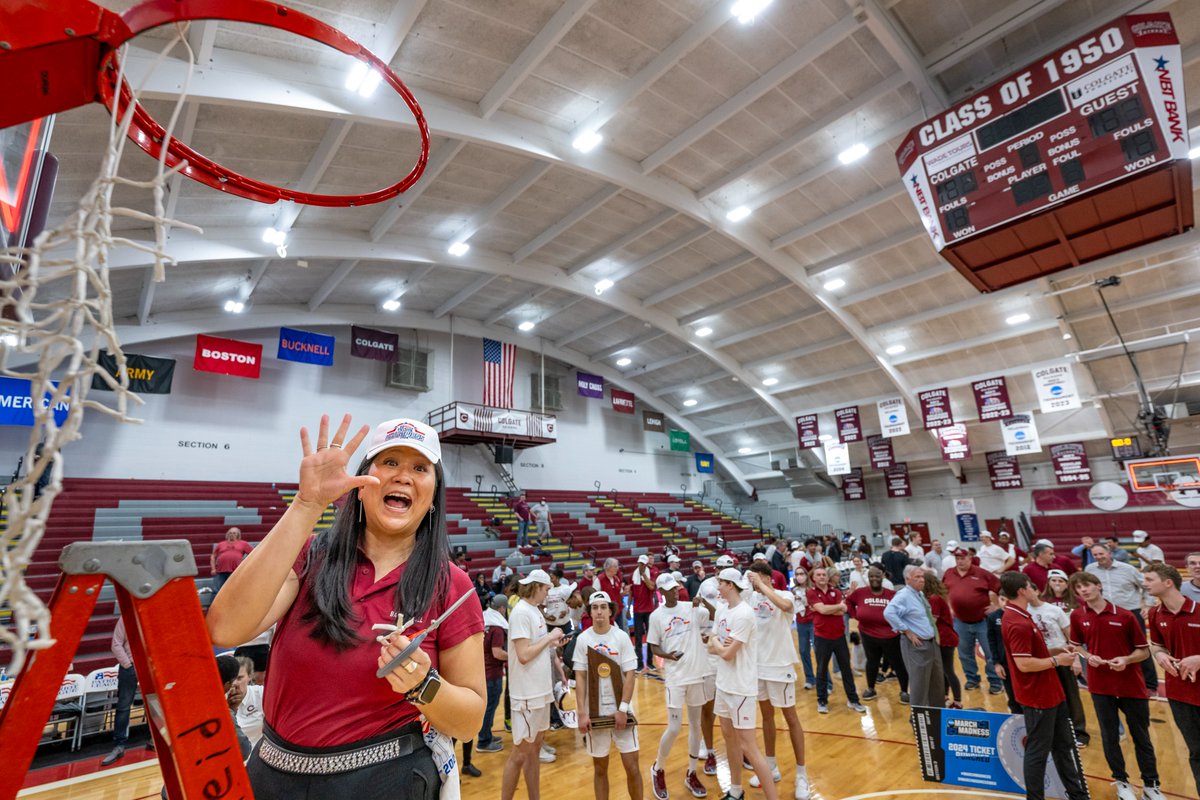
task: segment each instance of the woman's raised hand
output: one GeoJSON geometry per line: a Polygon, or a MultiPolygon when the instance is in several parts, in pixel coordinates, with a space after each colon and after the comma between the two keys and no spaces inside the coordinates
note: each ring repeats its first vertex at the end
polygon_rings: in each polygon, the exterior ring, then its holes
{"type": "Polygon", "coordinates": [[[378,480],[375,476],[347,474],[346,468],[351,456],[369,432],[369,426],[363,425],[351,439],[346,439],[351,423],[351,415],[345,414],[333,437],[329,437],[329,415],[322,415],[315,448],[312,444],[307,427],[302,427],[300,433],[303,455],[300,467],[299,487],[296,497],[296,502],[323,508],[353,489],[371,485],[378,485],[378,480]]]}

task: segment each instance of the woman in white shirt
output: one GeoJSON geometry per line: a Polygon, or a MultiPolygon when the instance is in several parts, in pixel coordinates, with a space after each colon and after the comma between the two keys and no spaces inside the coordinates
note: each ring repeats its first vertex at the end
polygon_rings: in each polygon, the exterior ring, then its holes
{"type": "MultiPolygon", "coordinates": [[[[1068,647],[1070,620],[1066,612],[1058,605],[1044,601],[1040,595],[1029,602],[1028,613],[1042,633],[1051,656],[1064,652],[1068,647]]],[[[1082,671],[1080,660],[1076,658],[1071,667],[1056,666],[1055,671],[1063,688],[1077,743],[1081,747],[1086,747],[1091,739],[1086,727],[1086,720],[1079,692],[1077,677],[1082,671]]]]}

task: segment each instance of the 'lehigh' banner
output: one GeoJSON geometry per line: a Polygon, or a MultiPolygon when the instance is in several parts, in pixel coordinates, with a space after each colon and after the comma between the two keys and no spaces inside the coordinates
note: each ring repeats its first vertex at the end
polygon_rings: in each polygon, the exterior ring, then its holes
{"type": "MultiPolygon", "coordinates": [[[[136,354],[126,354],[126,372],[129,390],[139,394],[167,394],[171,392],[174,371],[176,363],[174,359],[157,358],[136,354]]],[[[99,365],[115,379],[120,382],[117,359],[106,351],[100,351],[98,358],[99,365]]],[[[111,390],[107,380],[95,374],[91,389],[102,390],[111,390]]]]}
{"type": "Polygon", "coordinates": [[[643,430],[658,433],[666,433],[664,414],[657,412],[643,411],[643,430]]]}
{"type": "Polygon", "coordinates": [[[377,360],[387,362],[393,362],[397,359],[398,351],[398,335],[365,327],[351,326],[351,356],[356,357],[377,360]]]}
{"type": "Polygon", "coordinates": [[[333,366],[335,337],[281,326],[277,355],[277,359],[326,366],[333,366]]]}
{"type": "Polygon", "coordinates": [[[256,379],[260,379],[263,345],[198,334],[196,338],[196,348],[193,365],[195,370],[256,379]]]}

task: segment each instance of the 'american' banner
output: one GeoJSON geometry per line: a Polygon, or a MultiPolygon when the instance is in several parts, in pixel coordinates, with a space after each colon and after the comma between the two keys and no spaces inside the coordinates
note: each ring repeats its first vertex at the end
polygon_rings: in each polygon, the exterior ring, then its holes
{"type": "Polygon", "coordinates": [[[611,391],[611,400],[614,411],[621,413],[633,414],[635,411],[635,394],[619,390],[613,388],[611,391]]]}
{"type": "Polygon", "coordinates": [[[193,366],[195,370],[255,379],[260,379],[262,358],[262,345],[198,334],[196,341],[196,348],[193,366]]]}

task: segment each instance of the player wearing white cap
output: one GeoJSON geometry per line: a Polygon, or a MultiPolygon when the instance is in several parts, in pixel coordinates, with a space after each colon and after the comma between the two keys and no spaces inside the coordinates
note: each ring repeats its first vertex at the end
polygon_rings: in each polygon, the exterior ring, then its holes
{"type": "Polygon", "coordinates": [[[573,656],[576,684],[578,730],[584,737],[585,748],[593,759],[593,783],[596,800],[607,800],[609,793],[608,767],[610,750],[615,743],[626,773],[628,798],[639,800],[643,797],[643,785],[638,762],[639,745],[636,726],[629,724],[628,715],[632,712],[631,701],[635,686],[634,673],[638,661],[629,635],[611,623],[617,607],[605,591],[596,591],[588,598],[592,627],[578,635],[573,656]],[[588,650],[594,650],[617,663],[622,675],[622,692],[619,698],[614,690],[615,683],[602,666],[599,671],[597,709],[599,717],[613,717],[614,727],[593,729],[590,714],[588,650]]]}
{"type": "MultiPolygon", "coordinates": [[[[770,565],[756,560],[746,574],[753,591],[749,599],[755,613],[759,642],[757,653],[758,699],[763,719],[763,732],[766,755],[774,782],[782,778],[775,755],[776,738],[775,709],[780,709],[787,724],[797,770],[794,789],[795,800],[808,800],[809,787],[805,764],[804,732],[796,710],[795,686],[797,677],[795,667],[798,657],[790,626],[795,615],[795,600],[791,592],[778,592],[771,583],[770,565]]],[[[758,777],[754,775],[749,782],[752,787],[759,787],[758,777]]]]}
{"type": "Polygon", "coordinates": [[[708,792],[697,776],[700,753],[703,706],[714,699],[715,686],[706,679],[710,671],[710,659],[701,639],[701,629],[711,621],[711,611],[699,598],[686,607],[678,602],[679,583],[672,575],[664,574],[657,578],[657,587],[665,602],[651,614],[647,637],[652,654],[663,659],[665,688],[668,723],[659,744],[656,760],[651,769],[652,792],[658,800],[668,800],[664,765],[681,729],[683,708],[687,708],[689,728],[688,735],[689,765],[684,785],[696,797],[705,797],[708,792]]]}
{"type": "Polygon", "coordinates": [[[708,640],[708,650],[719,658],[717,669],[715,711],[721,722],[722,732],[726,743],[731,785],[725,796],[725,800],[736,800],[744,795],[741,783],[744,756],[758,777],[767,800],[777,800],[777,794],[769,765],[756,743],[758,681],[757,672],[759,639],[753,610],[741,594],[751,585],[736,568],[728,567],[718,573],[719,592],[727,607],[718,611],[713,631],[708,640]]]}
{"type": "MultiPolygon", "coordinates": [[[[703,580],[696,595],[706,604],[711,616],[704,624],[701,630],[702,641],[706,641],[711,634],[717,611],[725,605],[720,595],[718,578],[715,574],[703,580]]],[[[711,699],[703,708],[702,731],[706,753],[703,771],[705,775],[715,776],[717,772],[717,763],[715,754],[713,737],[716,719],[714,703],[711,699]]],[[[715,697],[715,688],[716,672],[718,657],[709,653],[705,649],[708,664],[705,676],[705,692],[707,697],[715,697]]],[[[735,561],[730,555],[720,555],[715,562],[716,571],[735,566],[735,561]]]]}

